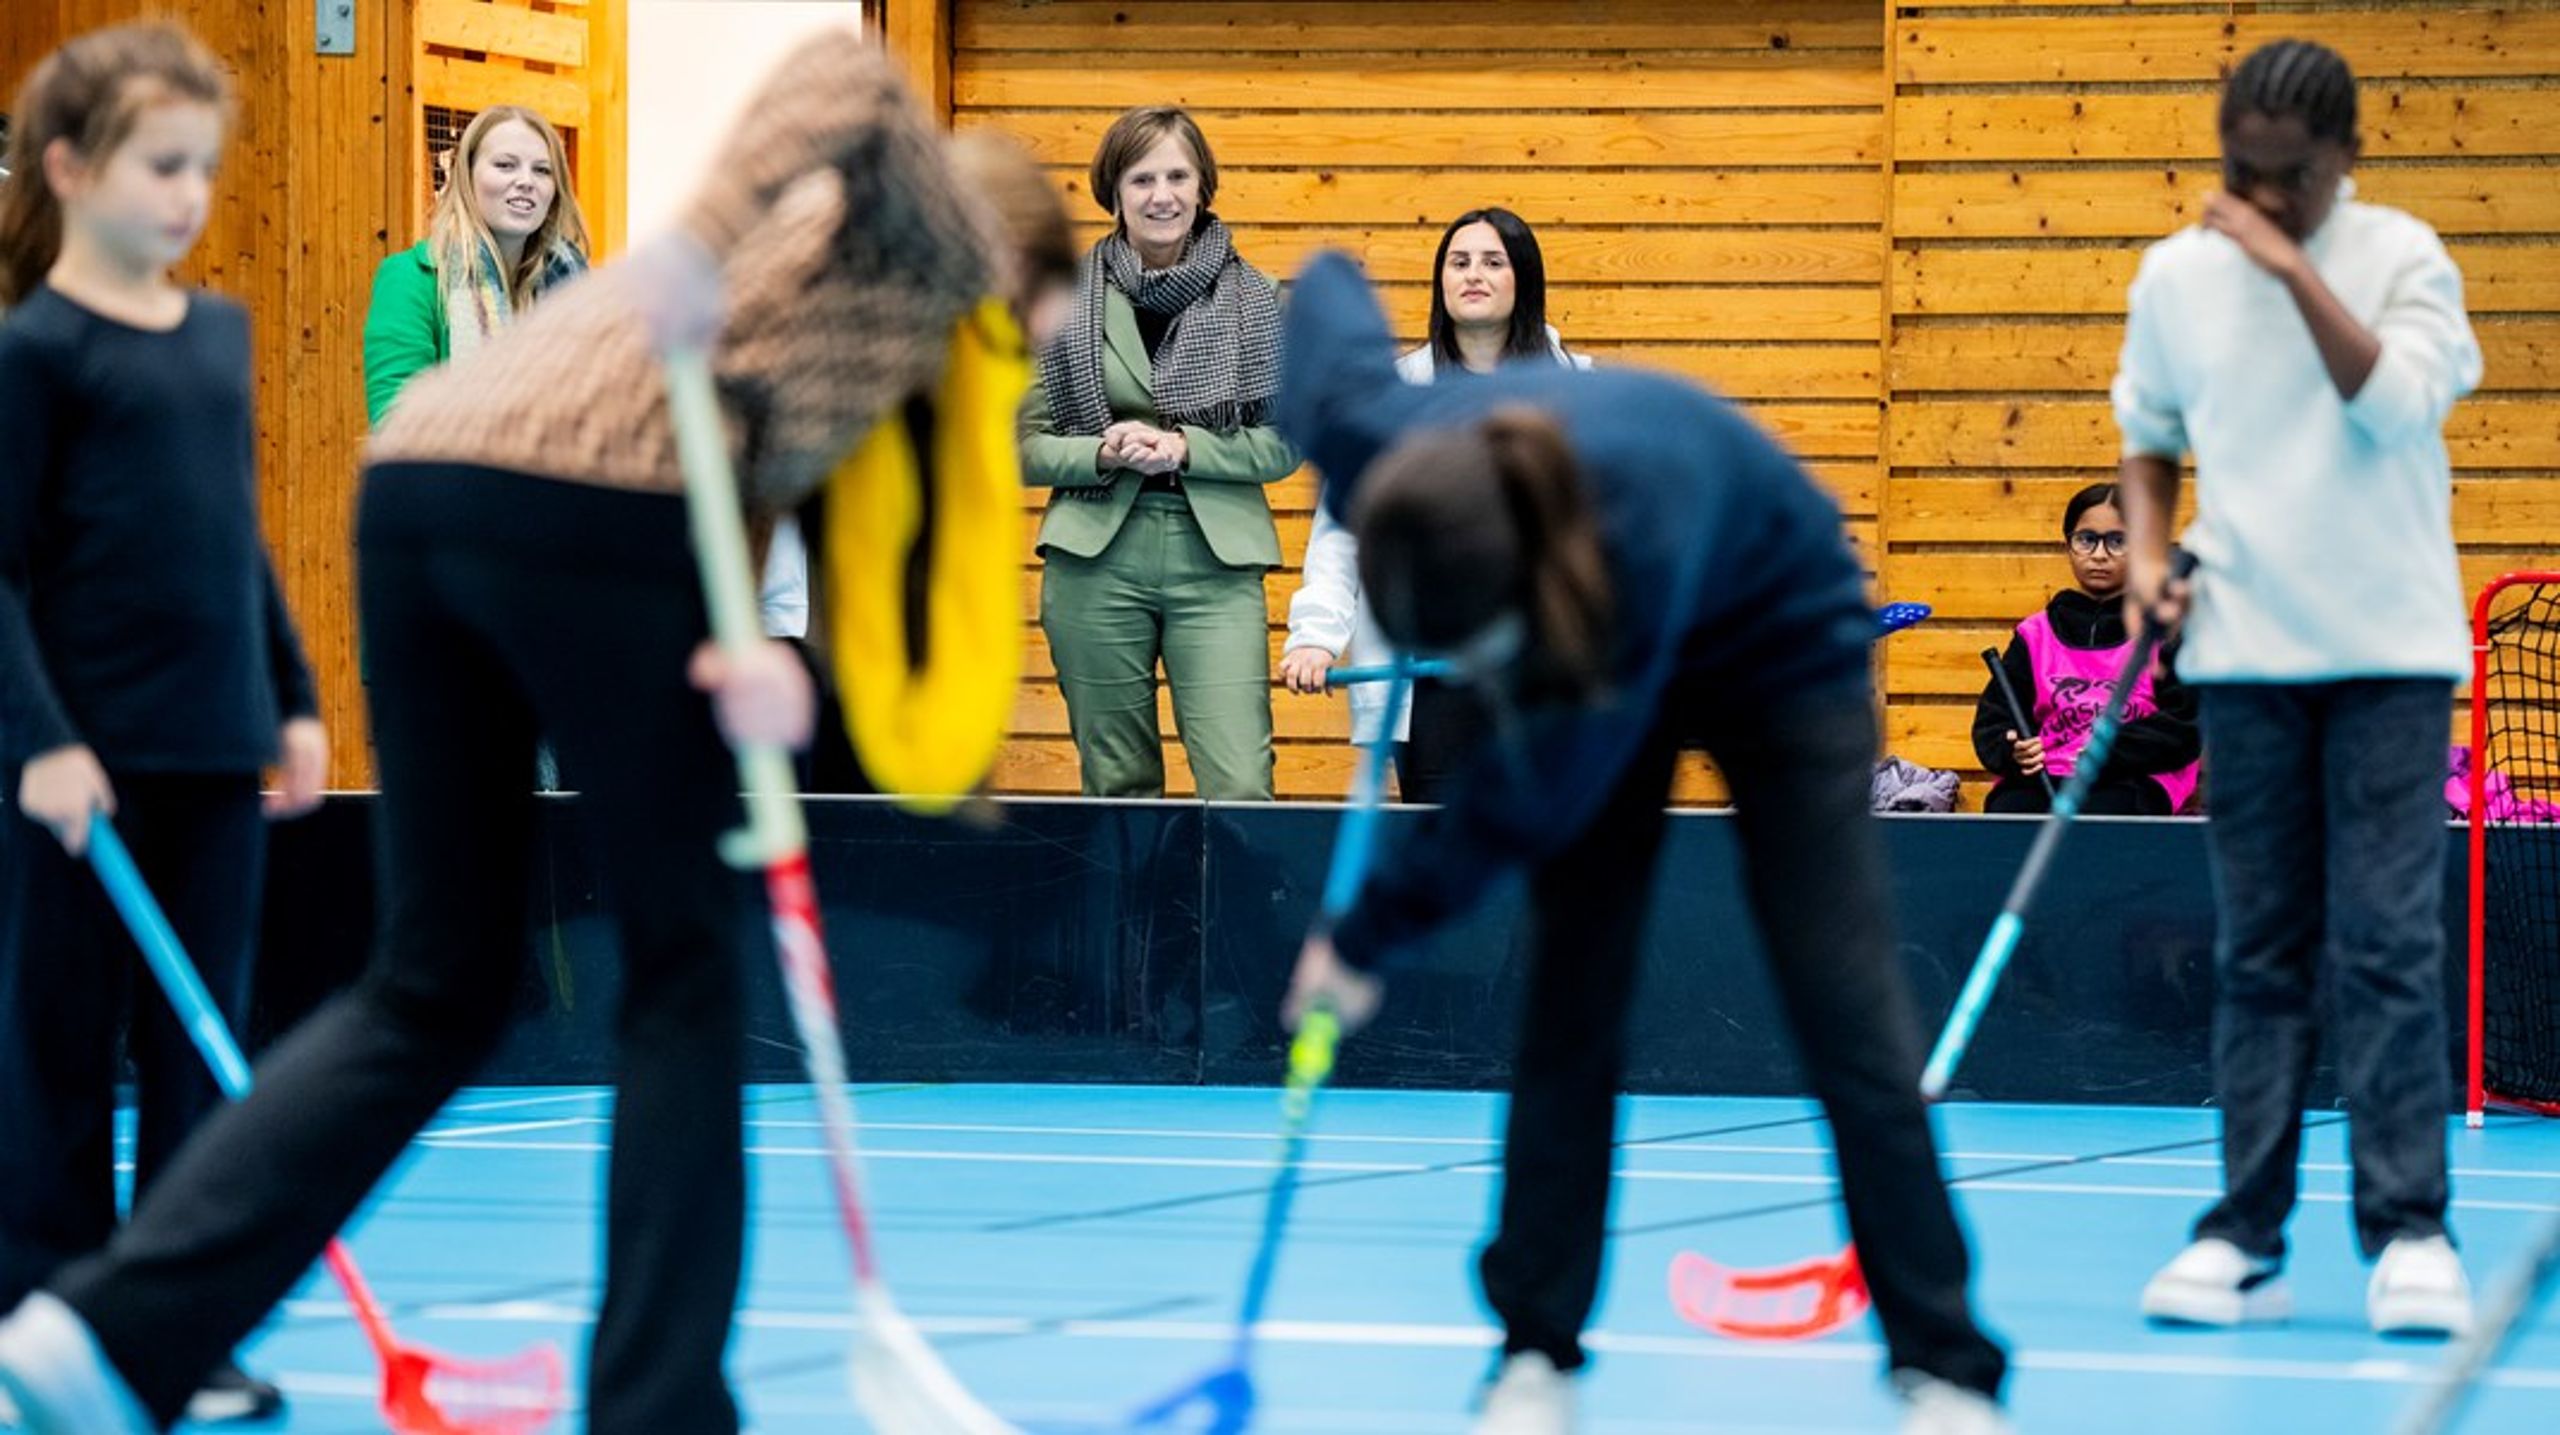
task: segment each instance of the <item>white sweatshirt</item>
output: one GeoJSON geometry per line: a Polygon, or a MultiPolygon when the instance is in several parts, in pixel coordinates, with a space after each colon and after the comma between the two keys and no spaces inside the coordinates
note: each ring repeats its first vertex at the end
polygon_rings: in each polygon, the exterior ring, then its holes
{"type": "Polygon", "coordinates": [[[2451,526],[2451,474],[2442,431],[2451,407],[2481,381],[2483,358],[2464,311],[2461,274],[2433,230],[2401,211],[2354,201],[2352,184],[2304,250],[2327,286],[2381,340],[2381,359],[2352,402],[2340,397],[2291,294],[2226,236],[2191,227],[2150,247],[2130,290],[2130,317],[2112,398],[2126,456],[2196,457],[2198,516],[2183,540],[2200,560],[2179,674],[2189,682],[2319,682],[2376,677],[2460,678],[2469,670],[2465,608],[2451,526]]]}

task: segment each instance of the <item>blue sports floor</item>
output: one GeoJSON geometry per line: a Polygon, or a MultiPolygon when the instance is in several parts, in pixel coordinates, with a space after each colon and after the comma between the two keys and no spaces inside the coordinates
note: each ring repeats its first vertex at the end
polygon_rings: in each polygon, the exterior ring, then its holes
{"type": "MultiPolygon", "coordinates": [[[[906,1309],[990,1406],[1028,1426],[1107,1422],[1216,1359],[1258,1219],[1277,1102],[1269,1091],[1083,1087],[880,1087],[859,1095],[889,1281],[906,1309]]],[[[2096,1435],[2383,1431],[2438,1348],[2378,1341],[2362,1327],[2363,1270],[2349,1239],[2342,1132],[2334,1113],[2315,1116],[2293,1270],[2300,1313],[2289,1328],[2235,1335],[2149,1332],[2132,1313],[2143,1278],[2176,1248],[2216,1182],[2213,1115],[2187,1110],[1954,1105],[1939,1119],[1979,1255],[1981,1307],[2019,1353],[2013,1400],[2023,1431],[2096,1435]]],[[[1339,1091],[1325,1096],[1260,1362],[1266,1431],[1328,1435],[1458,1433],[1491,1336],[1471,1288],[1469,1257],[1490,1216],[1498,1097],[1339,1091]]],[[[1683,1326],[1663,1295],[1665,1265],[1684,1247],[1739,1264],[1775,1264],[1838,1248],[1823,1130],[1797,1101],[1643,1098],[1626,1105],[1612,1279],[1595,1323],[1586,1428],[1623,1435],[1887,1432],[1894,1421],[1869,1326],[1814,1344],[1754,1347],[1721,1342],[1683,1326]]],[[[598,1191],[610,1097],[587,1089],[480,1089],[456,1101],[353,1233],[357,1253],[411,1339],[486,1356],[549,1337],[579,1356],[597,1288],[598,1191]]],[[[730,1358],[756,1431],[857,1430],[845,1384],[846,1268],[805,1087],[750,1092],[755,1208],[750,1277],[730,1358]]],[[[2499,1118],[2484,1132],[2453,1131],[2459,1230],[2476,1283],[2506,1267],[2541,1212],[2560,1203],[2560,1123],[2499,1118]]],[[[287,1386],[295,1432],[375,1431],[367,1349],[326,1279],[314,1278],[252,1348],[251,1363],[287,1386]]],[[[2560,1311],[2546,1311],[2494,1375],[2463,1428],[2486,1433],[2560,1431],[2560,1311]]]]}

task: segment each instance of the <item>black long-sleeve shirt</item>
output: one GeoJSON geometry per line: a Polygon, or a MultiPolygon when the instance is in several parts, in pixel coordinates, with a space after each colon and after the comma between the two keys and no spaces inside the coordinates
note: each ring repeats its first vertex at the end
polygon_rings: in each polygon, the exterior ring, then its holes
{"type": "Polygon", "coordinates": [[[0,322],[0,768],[75,742],[89,744],[112,771],[253,772],[276,759],[282,721],[317,712],[312,680],[258,531],[248,319],[238,304],[193,292],[183,322],[168,332],[134,328],[89,311],[50,288],[40,288],[0,322]]]}
{"type": "MultiPolygon", "coordinates": [[[[2163,660],[2152,690],[2158,711],[2124,722],[2099,777],[2102,782],[2172,773],[2198,762],[2202,746],[2195,693],[2179,682],[2163,660]]],[[[2046,607],[2046,616],[2058,641],[2074,649],[2118,649],[2128,642],[2120,598],[2097,599],[2075,589],[2059,591],[2046,607]]],[[[1974,749],[1985,770],[2006,781],[2025,781],[2007,734],[2034,735],[2014,718],[1996,680],[1986,677],[1973,724],[1974,749]]],[[[2025,639],[2013,632],[2001,662],[2031,724],[2040,687],[2025,639]]]]}

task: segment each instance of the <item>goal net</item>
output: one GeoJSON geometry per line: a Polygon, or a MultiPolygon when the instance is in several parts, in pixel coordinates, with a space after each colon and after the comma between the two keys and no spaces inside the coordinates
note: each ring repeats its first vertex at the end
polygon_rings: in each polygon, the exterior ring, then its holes
{"type": "Polygon", "coordinates": [[[2560,1114],[2560,571],[2512,574],[2486,586],[2475,603],[2470,772],[2455,794],[2467,803],[2470,832],[2469,1114],[2475,1125],[2489,1104],[2560,1114]]]}

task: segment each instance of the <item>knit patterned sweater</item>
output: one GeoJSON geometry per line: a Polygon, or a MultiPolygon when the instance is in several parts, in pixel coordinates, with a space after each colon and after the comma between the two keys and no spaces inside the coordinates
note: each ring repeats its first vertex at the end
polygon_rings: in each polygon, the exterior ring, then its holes
{"type": "MultiPolygon", "coordinates": [[[[728,315],[712,360],[749,510],[765,515],[797,506],[883,412],[938,378],[952,325],[982,297],[1003,287],[1010,258],[991,213],[952,178],[941,138],[912,101],[894,66],[848,31],[827,31],[808,41],[764,83],[679,222],[721,261],[728,315]]],[[[676,493],[683,487],[663,378],[635,292],[647,271],[611,263],[553,296],[469,358],[421,376],[367,444],[367,464],[462,464],[630,490],[676,493]]]]}

